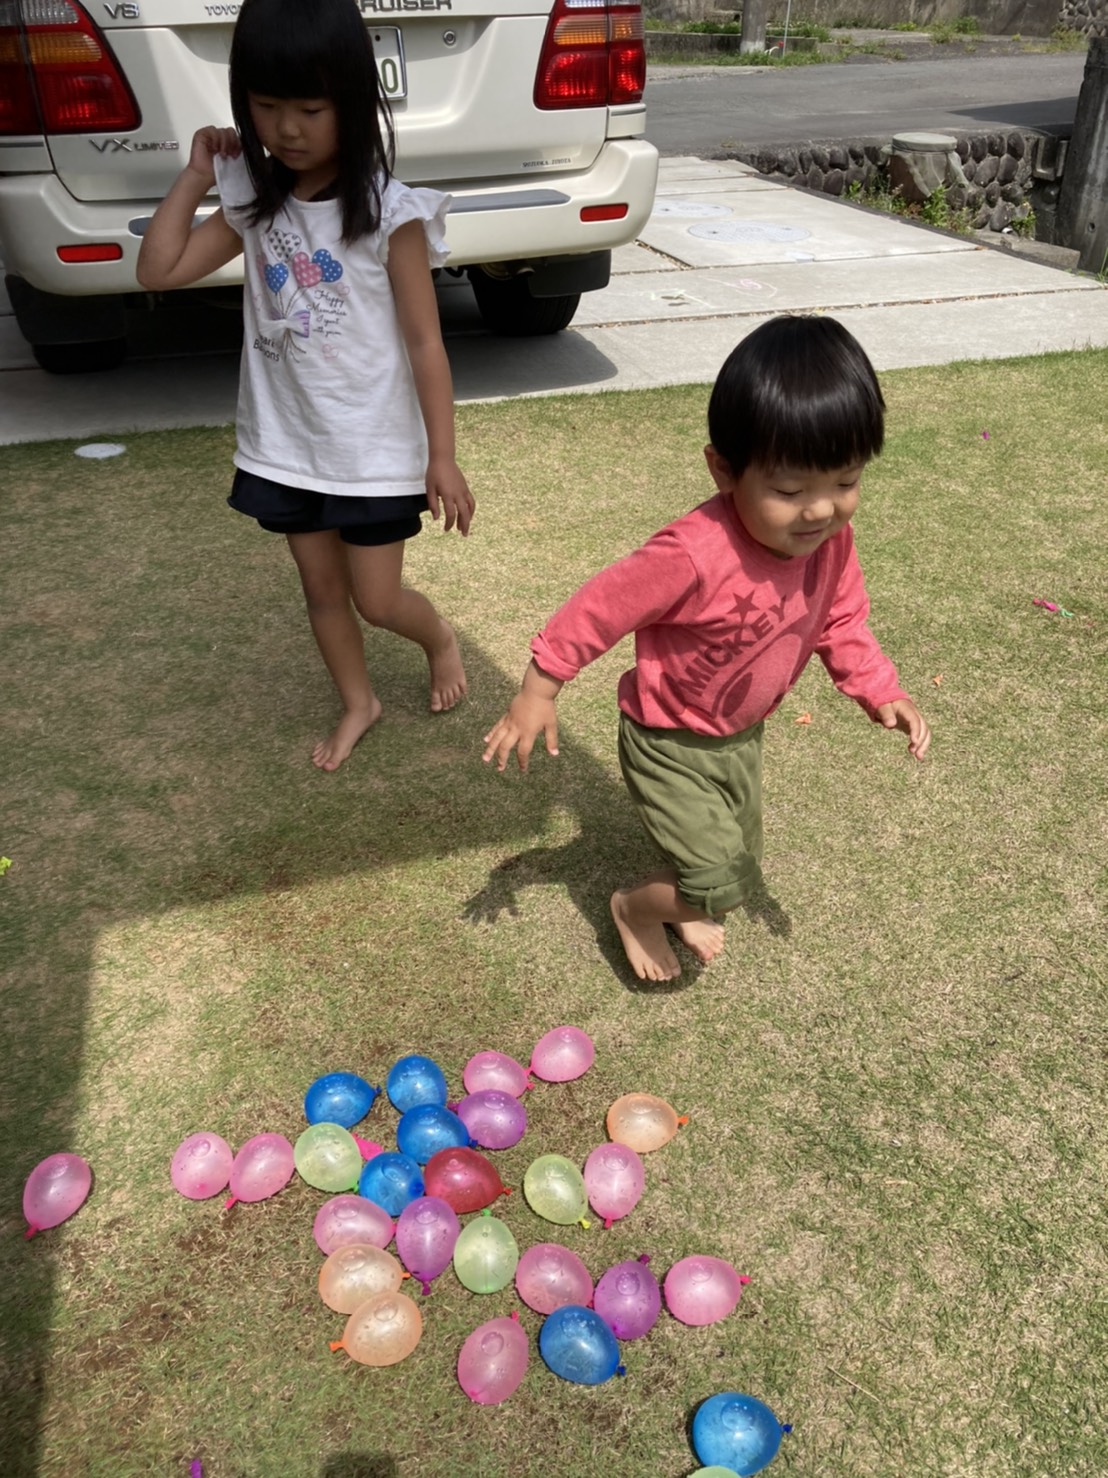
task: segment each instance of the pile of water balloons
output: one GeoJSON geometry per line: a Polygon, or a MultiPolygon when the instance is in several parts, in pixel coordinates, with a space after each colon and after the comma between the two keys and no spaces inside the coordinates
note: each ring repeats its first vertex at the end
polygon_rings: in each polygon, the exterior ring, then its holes
{"type": "MultiPolygon", "coordinates": [[[[263,1200],[283,1189],[294,1175],[329,1195],[315,1214],[312,1234],[325,1259],[318,1277],[318,1295],[328,1308],[347,1317],[342,1336],[330,1344],[366,1366],[389,1366],[411,1355],[423,1335],[423,1313],[404,1283],[426,1294],[450,1266],[461,1285],[476,1295],[495,1293],[512,1285],[525,1306],[544,1318],[537,1340],[540,1357],[553,1373],[575,1384],[598,1385],[624,1372],[619,1342],[642,1339],[663,1311],[690,1327],[715,1323],[733,1312],[748,1279],[722,1258],[704,1254],[681,1258],[658,1281],[646,1255],[611,1265],[595,1282],[579,1255],[557,1242],[541,1242],[521,1252],[513,1232],[490,1208],[509,1191],[488,1155],[518,1145],[529,1125],[523,1097],[536,1079],[559,1084],[581,1077],[594,1062],[594,1044],[582,1030],[563,1025],[537,1042],[528,1068],[497,1050],[480,1051],[463,1068],[464,1098],[450,1103],[446,1075],[432,1059],[416,1053],[398,1059],[387,1075],[385,1090],[398,1115],[395,1151],[353,1134],[382,1091],[352,1072],[331,1072],[312,1083],[303,1102],[307,1126],[294,1143],[280,1133],[256,1134],[235,1153],[217,1132],[192,1133],[176,1150],[169,1169],[173,1185],[183,1196],[199,1202],[231,1190],[225,1205],[263,1200]]],[[[523,1174],[522,1194],[535,1214],[556,1226],[589,1225],[589,1208],[608,1227],[634,1210],[645,1190],[643,1156],[667,1144],[685,1121],[664,1100],[639,1091],[617,1098],[606,1115],[607,1140],[593,1148],[581,1167],[562,1154],[540,1153],[523,1174]]],[[[703,1403],[693,1421],[693,1444],[704,1473],[755,1474],[771,1461],[787,1428],[756,1398],[726,1391],[703,1403]]],[[[464,1341],[456,1363],[459,1385],[472,1402],[497,1405],[515,1392],[527,1371],[531,1344],[517,1313],[484,1321],[464,1341]]],[[[92,1172],[76,1155],[53,1155],[34,1169],[23,1197],[29,1235],[69,1217],[88,1195],[92,1172]]]]}

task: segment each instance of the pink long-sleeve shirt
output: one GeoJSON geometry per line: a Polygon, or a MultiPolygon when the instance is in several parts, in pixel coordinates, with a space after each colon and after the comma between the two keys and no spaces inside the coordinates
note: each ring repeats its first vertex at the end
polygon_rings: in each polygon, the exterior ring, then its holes
{"type": "Polygon", "coordinates": [[[867,625],[869,605],[849,523],[807,558],[779,559],[747,535],[729,498],[719,494],[654,535],[642,547],[588,580],[533,640],[530,649],[540,669],[565,682],[631,632],[635,632],[635,665],[619,679],[618,705],[630,717],[646,727],[681,728],[715,738],[745,730],[774,712],[814,654],[818,653],[834,683],[873,716],[878,705],[905,697],[894,669],[867,625]]]}

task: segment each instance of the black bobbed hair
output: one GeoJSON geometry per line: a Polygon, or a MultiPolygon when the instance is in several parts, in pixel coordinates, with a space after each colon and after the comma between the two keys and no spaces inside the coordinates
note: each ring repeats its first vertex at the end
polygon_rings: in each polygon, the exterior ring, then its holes
{"type": "Polygon", "coordinates": [[[883,446],[885,405],[874,368],[858,341],[836,320],[823,316],[780,316],[759,326],[735,347],[720,371],[711,394],[708,415],[710,441],[737,477],[751,464],[765,468],[828,471],[862,464],[879,454],[883,446]]]}
{"type": "Polygon", "coordinates": [[[252,224],[273,219],[295,185],[295,173],[265,153],[250,116],[249,93],[276,98],[327,98],[336,110],[338,137],[338,171],[334,190],[342,212],[343,241],[349,244],[375,231],[380,223],[382,189],[394,166],[394,147],[391,115],[379,81],[371,40],[355,0],[244,0],[235,26],[230,53],[230,91],[233,119],[242,142],[243,156],[256,191],[252,224]]]}

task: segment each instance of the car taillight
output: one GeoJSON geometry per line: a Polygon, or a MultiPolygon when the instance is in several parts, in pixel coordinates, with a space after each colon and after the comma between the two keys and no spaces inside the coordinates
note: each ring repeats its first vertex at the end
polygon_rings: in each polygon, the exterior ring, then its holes
{"type": "Polygon", "coordinates": [[[137,106],[102,33],[75,0],[0,0],[0,134],[43,133],[55,134],[134,130],[141,122],[137,106]]]}
{"type": "Polygon", "coordinates": [[[555,0],[545,37],[534,88],[535,107],[544,109],[604,106],[640,101],[645,83],[645,57],[641,4],[604,3],[600,0],[555,0]]]}

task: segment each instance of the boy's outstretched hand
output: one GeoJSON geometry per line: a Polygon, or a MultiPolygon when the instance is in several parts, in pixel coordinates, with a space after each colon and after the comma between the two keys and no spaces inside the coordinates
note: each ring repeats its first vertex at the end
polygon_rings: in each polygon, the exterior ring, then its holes
{"type": "Polygon", "coordinates": [[[540,732],[544,734],[547,752],[552,756],[558,756],[558,729],[555,699],[563,684],[546,673],[532,661],[527,670],[521,690],[506,712],[485,737],[484,763],[489,763],[495,758],[498,771],[503,772],[514,748],[520,770],[526,773],[533,746],[540,732]]]}
{"type": "Polygon", "coordinates": [[[921,761],[928,749],[931,741],[931,733],[928,725],[914,704],[908,699],[900,699],[879,706],[875,711],[877,721],[888,729],[898,729],[907,734],[909,739],[909,753],[921,761]]]}

